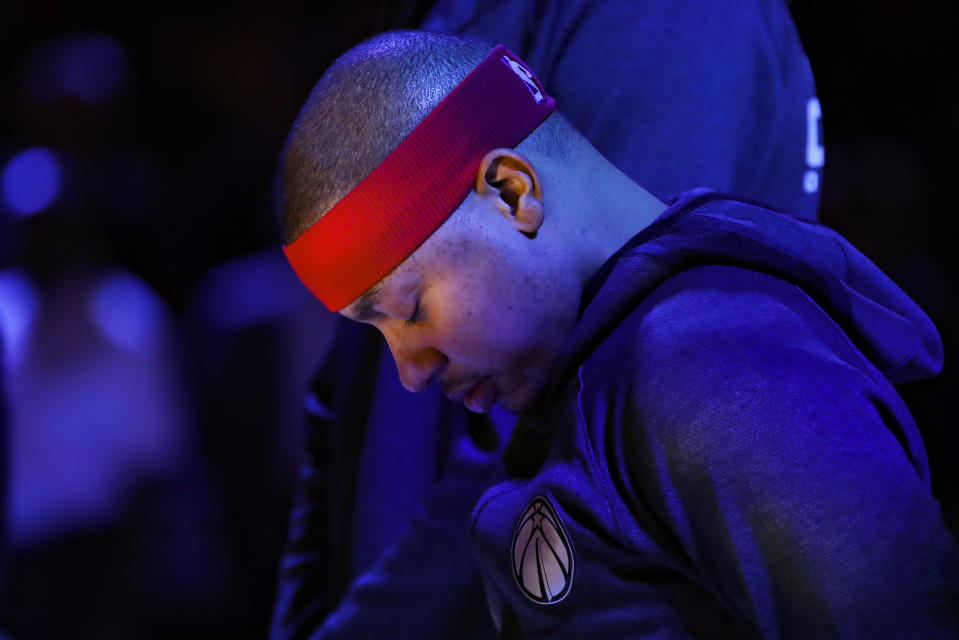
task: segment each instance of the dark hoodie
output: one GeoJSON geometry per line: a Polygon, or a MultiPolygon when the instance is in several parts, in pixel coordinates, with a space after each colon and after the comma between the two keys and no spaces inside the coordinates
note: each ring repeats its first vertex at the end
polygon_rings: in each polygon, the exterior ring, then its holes
{"type": "Polygon", "coordinates": [[[484,494],[473,514],[472,535],[494,618],[504,637],[595,638],[959,638],[956,548],[930,492],[927,458],[915,423],[891,384],[936,374],[942,365],[942,349],[936,329],[916,304],[848,242],[827,228],[707,191],[687,193],[608,261],[587,287],[584,309],[558,373],[539,412],[522,418],[506,451],[506,475],[484,494]]]}

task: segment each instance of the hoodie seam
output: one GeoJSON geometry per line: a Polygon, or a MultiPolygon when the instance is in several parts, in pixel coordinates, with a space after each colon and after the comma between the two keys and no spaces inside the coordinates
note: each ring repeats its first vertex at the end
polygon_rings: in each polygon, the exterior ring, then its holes
{"type": "Polygon", "coordinates": [[[591,432],[583,410],[582,397],[585,390],[585,383],[583,379],[583,369],[585,365],[579,365],[577,372],[577,376],[579,383],[579,388],[576,401],[576,419],[579,432],[586,444],[587,462],[599,483],[603,496],[608,517],[614,523],[620,540],[626,541],[627,537],[618,512],[613,506],[611,483],[607,470],[601,465],[592,440],[590,436],[591,432]]]}
{"type": "Polygon", "coordinates": [[[819,313],[826,321],[832,332],[846,345],[850,352],[859,364],[860,369],[867,374],[874,384],[881,384],[883,381],[888,382],[882,375],[877,368],[862,352],[845,331],[839,326],[834,318],[827,312],[805,291],[800,286],[793,284],[792,286],[800,293],[802,298],[806,304],[819,313]]]}

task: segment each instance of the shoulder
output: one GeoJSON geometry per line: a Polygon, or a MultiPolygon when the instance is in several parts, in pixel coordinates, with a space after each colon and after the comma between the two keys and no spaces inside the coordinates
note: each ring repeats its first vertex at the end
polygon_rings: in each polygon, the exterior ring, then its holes
{"type": "Polygon", "coordinates": [[[754,376],[757,372],[756,365],[770,365],[760,370],[771,376],[789,362],[796,364],[824,358],[843,361],[845,367],[865,372],[870,368],[864,357],[828,314],[800,288],[777,277],[741,267],[706,265],[685,270],[667,279],[647,296],[611,333],[590,359],[608,365],[610,360],[623,360],[626,369],[643,373],[652,367],[661,376],[697,379],[720,374],[725,378],[738,375],[754,376]]]}
{"type": "MultiPolygon", "coordinates": [[[[727,441],[730,431],[746,432],[772,423],[789,428],[798,421],[824,425],[841,415],[862,423],[862,413],[872,411],[867,396],[885,382],[824,310],[798,287],[770,275],[737,267],[709,265],[686,270],[665,281],[634,309],[584,364],[582,374],[588,414],[596,415],[614,405],[621,426],[688,446],[700,441],[711,455],[719,453],[712,445],[718,440],[727,441]]],[[[764,427],[762,437],[776,438],[775,431],[764,427]]]]}
{"type": "Polygon", "coordinates": [[[871,365],[821,307],[797,287],[767,274],[727,266],[704,266],[684,271],[665,282],[639,305],[583,367],[581,402],[584,420],[593,428],[599,423],[619,474],[632,487],[656,487],[667,477],[670,488],[708,501],[711,486],[734,486],[737,495],[754,496],[756,504],[775,507],[767,501],[805,491],[828,492],[844,478],[851,496],[865,477],[877,488],[894,479],[925,495],[926,461],[918,430],[891,384],[871,365]]]}
{"type": "Polygon", "coordinates": [[[863,628],[874,625],[875,602],[914,612],[918,619],[942,621],[942,604],[952,587],[936,567],[955,566],[955,553],[927,484],[921,440],[890,384],[875,371],[817,303],[793,285],[764,274],[731,267],[709,266],[688,270],[668,280],[642,302],[595,353],[611,372],[616,352],[630,365],[611,376],[587,361],[583,369],[584,390],[595,381],[587,423],[605,425],[602,444],[615,490],[626,505],[624,518],[635,517],[647,531],[679,546],[711,589],[763,630],[811,629],[805,636],[837,635],[818,626],[849,619],[863,628]]]}

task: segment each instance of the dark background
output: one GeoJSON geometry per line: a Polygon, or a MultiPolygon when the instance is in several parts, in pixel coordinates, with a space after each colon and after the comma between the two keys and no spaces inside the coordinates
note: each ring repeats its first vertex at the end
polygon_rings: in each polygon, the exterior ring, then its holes
{"type": "MultiPolygon", "coordinates": [[[[11,406],[24,397],[75,417],[69,443],[14,416],[10,438],[12,508],[4,628],[16,638],[262,638],[265,633],[299,452],[297,413],[301,388],[328,340],[329,318],[284,269],[272,217],[272,176],[282,140],[308,90],[336,55],[374,32],[417,25],[431,3],[359,0],[303,4],[277,1],[236,9],[167,4],[147,10],[124,3],[34,2],[0,8],[0,164],[7,173],[24,151],[41,147],[55,156],[61,179],[50,204],[35,213],[18,212],[8,199],[0,203],[0,267],[34,288],[38,336],[29,356],[7,373],[11,406]],[[103,486],[124,486],[121,496],[108,501],[96,487],[77,499],[79,480],[113,459],[103,452],[83,453],[104,432],[103,441],[132,440],[115,454],[129,469],[103,486]],[[112,330],[79,318],[88,307],[143,321],[151,329],[139,343],[102,339],[112,330]],[[102,410],[123,396],[133,415],[170,405],[172,430],[162,426],[142,437],[140,421],[102,410]],[[17,505],[17,491],[50,497],[52,506],[36,513],[17,505]],[[83,382],[81,400],[61,401],[61,388],[83,382]],[[54,521],[49,514],[65,511],[75,515],[54,521]],[[141,376],[147,396],[133,393],[141,376]]],[[[927,442],[936,493],[953,532],[959,530],[959,472],[954,460],[959,440],[947,411],[957,382],[956,236],[951,236],[957,119],[954,25],[944,4],[883,0],[867,3],[797,2],[792,10],[818,83],[826,150],[820,219],[844,234],[920,303],[941,329],[947,366],[938,378],[901,388],[927,442]]]]}

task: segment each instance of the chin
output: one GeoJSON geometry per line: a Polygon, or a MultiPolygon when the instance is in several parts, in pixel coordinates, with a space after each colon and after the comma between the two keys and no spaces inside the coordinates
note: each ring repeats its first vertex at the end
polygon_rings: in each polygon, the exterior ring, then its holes
{"type": "Polygon", "coordinates": [[[525,413],[530,411],[536,407],[538,402],[545,391],[547,382],[528,378],[521,383],[517,385],[510,391],[504,390],[499,402],[500,406],[514,413],[525,413]]]}

